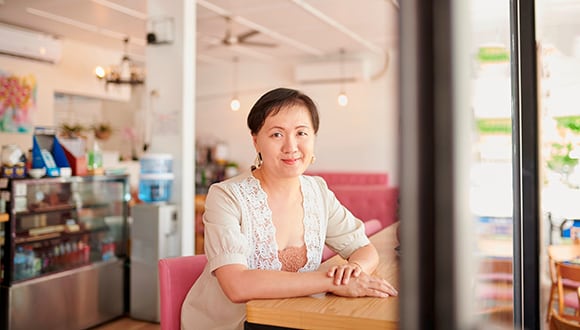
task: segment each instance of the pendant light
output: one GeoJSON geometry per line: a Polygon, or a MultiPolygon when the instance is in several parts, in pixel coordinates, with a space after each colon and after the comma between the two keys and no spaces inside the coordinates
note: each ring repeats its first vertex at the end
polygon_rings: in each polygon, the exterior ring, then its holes
{"type": "Polygon", "coordinates": [[[241,105],[237,94],[237,66],[238,58],[234,56],[233,63],[233,96],[230,102],[230,107],[232,111],[237,111],[239,110],[241,105]]]}
{"type": "Polygon", "coordinates": [[[117,84],[140,85],[144,83],[145,77],[145,72],[144,68],[136,66],[130,58],[128,54],[128,48],[129,38],[127,37],[123,39],[124,45],[124,53],[120,64],[111,66],[107,70],[100,66],[95,68],[95,74],[97,78],[105,80],[106,84],[117,84]]]}
{"type": "Polygon", "coordinates": [[[342,107],[346,107],[348,103],[348,97],[346,94],[344,86],[345,79],[344,72],[344,55],[345,51],[341,47],[340,52],[340,56],[339,60],[340,68],[340,91],[337,98],[338,105],[342,107]]]}

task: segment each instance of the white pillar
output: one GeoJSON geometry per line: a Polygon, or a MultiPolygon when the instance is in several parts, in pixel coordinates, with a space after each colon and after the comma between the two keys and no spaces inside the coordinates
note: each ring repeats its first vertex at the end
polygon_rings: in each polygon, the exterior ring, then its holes
{"type": "Polygon", "coordinates": [[[195,53],[196,5],[194,0],[148,0],[149,20],[166,18],[173,21],[173,42],[166,44],[148,45],[146,55],[148,106],[151,126],[150,153],[169,153],[173,155],[175,179],[173,183],[173,195],[171,201],[177,205],[179,215],[181,247],[181,255],[194,255],[195,238],[194,231],[194,202],[195,186],[194,182],[195,110],[195,53]]]}

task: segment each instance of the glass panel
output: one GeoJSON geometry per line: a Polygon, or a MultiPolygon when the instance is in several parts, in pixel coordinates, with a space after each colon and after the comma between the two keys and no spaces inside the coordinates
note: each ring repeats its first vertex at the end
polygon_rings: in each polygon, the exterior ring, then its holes
{"type": "Polygon", "coordinates": [[[554,260],[576,261],[580,256],[580,209],[577,204],[580,199],[580,169],[577,164],[580,151],[580,70],[580,26],[577,21],[580,14],[580,0],[545,0],[536,2],[536,31],[538,43],[538,86],[540,122],[540,135],[542,183],[541,189],[542,221],[541,226],[542,248],[540,252],[542,293],[541,310],[544,316],[552,311],[572,315],[577,311],[577,294],[574,286],[564,286],[565,299],[563,306],[559,306],[556,287],[558,277],[554,267],[554,260]]]}
{"type": "Polygon", "coordinates": [[[120,181],[96,181],[77,182],[35,181],[15,182],[13,190],[15,203],[15,242],[13,280],[18,281],[70,269],[95,262],[111,260],[124,254],[124,248],[125,184],[120,181]]]}
{"type": "Polygon", "coordinates": [[[513,328],[513,280],[512,263],[513,245],[512,194],[512,155],[510,49],[509,1],[472,0],[471,12],[473,59],[472,102],[474,136],[470,194],[475,233],[474,255],[477,265],[474,286],[475,312],[479,322],[513,328]]]}

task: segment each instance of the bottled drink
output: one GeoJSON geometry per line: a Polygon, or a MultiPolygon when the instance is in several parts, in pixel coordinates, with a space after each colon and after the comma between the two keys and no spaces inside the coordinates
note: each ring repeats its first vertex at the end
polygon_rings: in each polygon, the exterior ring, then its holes
{"type": "Polygon", "coordinates": [[[19,246],[21,247],[18,247],[14,257],[14,278],[15,280],[19,280],[25,278],[26,260],[26,255],[25,255],[23,247],[19,246]]]}
{"type": "Polygon", "coordinates": [[[88,152],[88,157],[87,164],[89,171],[93,171],[99,169],[103,167],[102,158],[102,152],[97,141],[95,140],[94,140],[91,147],[88,152]]]}

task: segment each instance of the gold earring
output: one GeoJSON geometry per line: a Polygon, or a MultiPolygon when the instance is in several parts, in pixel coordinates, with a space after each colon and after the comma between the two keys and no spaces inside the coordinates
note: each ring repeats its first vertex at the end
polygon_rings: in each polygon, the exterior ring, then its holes
{"type": "Polygon", "coordinates": [[[258,152],[253,166],[252,165],[252,170],[257,169],[259,169],[262,165],[263,164],[263,160],[260,152],[258,152]]]}
{"type": "Polygon", "coordinates": [[[316,157],[313,155],[311,159],[311,164],[314,164],[316,161],[316,157]]]}

